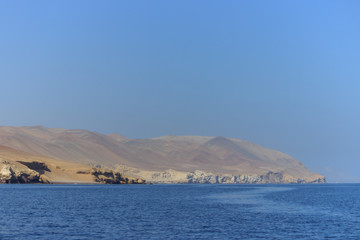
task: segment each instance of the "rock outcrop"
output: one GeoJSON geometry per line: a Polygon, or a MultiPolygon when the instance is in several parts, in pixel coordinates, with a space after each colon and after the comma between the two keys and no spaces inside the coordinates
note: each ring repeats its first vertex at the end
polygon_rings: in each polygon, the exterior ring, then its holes
{"type": "Polygon", "coordinates": [[[295,178],[292,176],[285,173],[277,172],[268,172],[265,174],[240,174],[236,175],[228,174],[217,174],[210,172],[196,170],[192,172],[186,172],[178,171],[171,169],[161,172],[146,171],[142,171],[123,166],[119,166],[118,170],[125,173],[129,176],[137,177],[142,176],[147,182],[154,183],[177,183],[210,184],[267,184],[271,183],[274,184],[278,183],[293,184],[318,183],[324,183],[327,181],[323,176],[319,175],[318,178],[295,178]]]}
{"type": "Polygon", "coordinates": [[[4,161],[2,164],[0,172],[0,183],[49,183],[48,179],[44,176],[42,176],[39,172],[29,169],[18,167],[16,165],[12,165],[8,162],[4,161]]]}
{"type": "MultiPolygon", "coordinates": [[[[0,167],[0,183],[17,183],[21,184],[26,183],[46,183],[44,184],[52,183],[50,179],[43,173],[47,172],[52,172],[45,163],[37,162],[26,162],[18,161],[21,165],[16,164],[12,164],[7,161],[3,161],[0,167]]],[[[76,174],[89,175],[93,176],[94,183],[107,184],[145,184],[145,180],[138,178],[132,178],[126,177],[119,173],[111,170],[100,169],[98,168],[94,168],[90,170],[77,171],[76,174]]]]}
{"type": "Polygon", "coordinates": [[[133,178],[123,177],[119,172],[115,172],[111,170],[107,170],[95,168],[91,171],[91,174],[95,177],[95,182],[99,183],[108,184],[144,184],[146,181],[138,178],[133,178]]]}
{"type": "Polygon", "coordinates": [[[145,184],[144,180],[140,178],[130,178],[118,172],[74,163],[53,159],[38,155],[34,155],[0,145],[0,183],[60,183],[64,184],[68,183],[89,184],[95,183],[104,184],[145,184]]]}
{"type": "Polygon", "coordinates": [[[319,178],[311,181],[305,179],[299,178],[295,178],[286,174],[280,173],[269,172],[264,175],[219,175],[207,172],[200,171],[196,171],[187,175],[188,183],[195,183],[230,184],[252,184],[285,183],[295,183],[299,184],[306,183],[325,183],[326,181],[324,177],[319,178]]]}

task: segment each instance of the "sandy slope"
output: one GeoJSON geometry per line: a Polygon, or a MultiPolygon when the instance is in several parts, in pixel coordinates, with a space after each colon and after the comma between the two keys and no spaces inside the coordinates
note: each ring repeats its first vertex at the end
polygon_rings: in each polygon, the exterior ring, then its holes
{"type": "Polygon", "coordinates": [[[113,172],[102,169],[97,169],[90,166],[80,164],[71,162],[62,161],[38,155],[31,154],[0,145],[0,179],[4,180],[9,179],[11,174],[17,176],[24,176],[31,182],[36,183],[37,179],[36,176],[40,177],[40,182],[47,183],[99,183],[96,179],[93,173],[102,173],[107,172],[111,173],[113,172]]]}
{"type": "Polygon", "coordinates": [[[167,136],[150,139],[128,139],[119,134],[104,135],[99,133],[82,130],[53,129],[40,126],[30,127],[0,127],[0,144],[31,153],[46,156],[52,159],[63,160],[87,165],[114,168],[125,166],[140,170],[144,173],[155,172],[163,172],[170,169],[184,173],[199,170],[218,174],[249,175],[263,175],[269,172],[279,172],[295,178],[300,178],[308,180],[315,179],[323,176],[311,172],[299,161],[286,154],[251,143],[243,140],[220,137],[178,136],[167,136]]]}

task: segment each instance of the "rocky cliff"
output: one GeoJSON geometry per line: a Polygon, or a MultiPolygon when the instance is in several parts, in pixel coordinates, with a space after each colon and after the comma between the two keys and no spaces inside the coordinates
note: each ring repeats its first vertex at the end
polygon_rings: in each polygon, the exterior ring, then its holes
{"type": "Polygon", "coordinates": [[[213,184],[258,184],[281,183],[297,184],[312,183],[326,183],[326,178],[318,174],[318,178],[296,178],[288,174],[279,172],[269,172],[265,174],[261,175],[257,174],[240,174],[236,175],[230,174],[215,174],[211,172],[207,172],[199,170],[196,170],[192,172],[186,172],[178,171],[171,169],[164,171],[160,172],[150,171],[142,171],[137,169],[131,168],[124,166],[118,166],[118,171],[130,176],[136,177],[140,177],[140,176],[150,183],[190,183],[213,184]]]}
{"type": "MultiPolygon", "coordinates": [[[[39,162],[27,162],[17,161],[21,164],[15,164],[7,161],[3,161],[0,165],[0,183],[43,183],[47,184],[52,183],[72,183],[71,176],[67,179],[63,181],[55,182],[57,181],[52,181],[51,177],[47,176],[46,172],[52,172],[45,163],[39,162]]],[[[93,181],[83,181],[82,183],[92,183],[111,184],[144,184],[145,180],[138,178],[131,178],[123,176],[121,173],[110,170],[101,169],[97,168],[93,168],[90,170],[80,170],[75,173],[78,175],[87,175],[87,177],[91,176],[93,179],[93,181]]],[[[79,181],[74,180],[73,183],[79,183],[79,181]]]]}
{"type": "Polygon", "coordinates": [[[187,183],[209,183],[232,184],[257,184],[280,183],[298,183],[296,184],[303,183],[325,183],[326,181],[324,177],[319,177],[318,179],[310,180],[305,179],[301,178],[295,178],[286,174],[282,173],[277,173],[269,172],[264,175],[218,175],[201,171],[196,171],[187,175],[187,183]]]}
{"type": "Polygon", "coordinates": [[[133,178],[127,177],[120,173],[115,171],[98,168],[51,159],[41,156],[37,156],[6,147],[0,145],[0,183],[90,183],[113,184],[142,184],[146,182],[140,178],[133,178]]]}
{"type": "Polygon", "coordinates": [[[11,164],[11,163],[7,161],[3,161],[0,165],[0,183],[50,183],[46,177],[42,175],[38,172],[30,169],[26,167],[20,167],[19,165],[11,164]]]}

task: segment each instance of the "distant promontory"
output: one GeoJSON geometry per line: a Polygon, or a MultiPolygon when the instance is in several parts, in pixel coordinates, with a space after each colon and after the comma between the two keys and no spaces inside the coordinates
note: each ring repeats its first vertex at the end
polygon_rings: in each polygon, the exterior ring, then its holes
{"type": "Polygon", "coordinates": [[[47,128],[40,126],[32,126],[28,127],[0,127],[0,182],[5,183],[117,183],[121,184],[134,183],[194,183],[240,183],[249,184],[256,183],[260,184],[273,183],[326,183],[325,177],[316,173],[312,173],[299,161],[284,153],[263,147],[253,143],[238,139],[221,137],[181,136],[167,136],[149,139],[129,139],[119,134],[106,135],[85,130],[71,130],[56,128],[47,128]]]}

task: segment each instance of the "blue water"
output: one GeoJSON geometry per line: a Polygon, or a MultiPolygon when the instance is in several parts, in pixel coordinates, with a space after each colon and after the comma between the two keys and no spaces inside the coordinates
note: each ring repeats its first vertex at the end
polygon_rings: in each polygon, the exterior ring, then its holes
{"type": "Polygon", "coordinates": [[[360,239],[360,184],[327,184],[325,185],[0,185],[0,239],[169,239],[360,239]]]}

